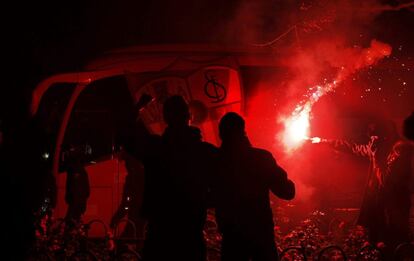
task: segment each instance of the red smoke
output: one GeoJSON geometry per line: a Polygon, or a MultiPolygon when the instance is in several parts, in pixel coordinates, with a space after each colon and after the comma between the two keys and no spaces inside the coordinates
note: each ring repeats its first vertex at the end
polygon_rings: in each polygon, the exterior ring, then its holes
{"type": "MultiPolygon", "coordinates": [[[[384,58],[390,55],[392,50],[391,46],[378,40],[371,34],[370,27],[377,16],[383,11],[392,9],[375,0],[360,1],[352,0],[328,1],[307,1],[299,5],[280,1],[282,12],[273,10],[261,0],[252,3],[245,0],[228,24],[228,39],[248,44],[259,43],[273,47],[284,66],[271,77],[262,77],[256,86],[254,94],[248,97],[246,122],[248,133],[253,145],[271,150],[280,164],[288,171],[293,180],[298,184],[296,204],[303,202],[309,207],[311,202],[318,208],[318,201],[322,201],[329,197],[331,192],[324,191],[324,196],[316,198],[313,196],[326,189],[335,188],[339,183],[343,185],[338,187],[335,196],[347,189],[355,195],[363,194],[358,185],[363,183],[365,173],[360,163],[355,162],[355,158],[335,158],[333,151],[311,146],[297,146],[295,150],[290,150],[291,154],[286,153],[286,148],[292,148],[296,146],[283,144],[286,138],[286,129],[294,130],[293,138],[311,136],[313,127],[323,131],[322,135],[338,138],[358,123],[349,124],[343,115],[339,115],[340,108],[336,100],[340,94],[347,91],[347,99],[353,99],[353,103],[363,106],[359,94],[361,87],[352,79],[362,72],[367,72],[384,58]],[[272,13],[276,18],[273,27],[268,23],[264,23],[272,13]],[[312,118],[318,118],[317,126],[313,126],[312,118]],[[298,125],[306,130],[297,130],[298,125]]],[[[397,8],[412,8],[411,4],[397,8]]]]}
{"type": "Polygon", "coordinates": [[[341,52],[340,53],[335,60],[331,60],[332,64],[342,65],[340,70],[336,79],[337,82],[344,80],[349,76],[357,71],[367,67],[373,65],[383,58],[390,55],[392,50],[391,46],[385,43],[375,40],[371,41],[370,47],[363,49],[359,47],[350,48],[342,50],[337,50],[341,52]]]}
{"type": "Polygon", "coordinates": [[[284,123],[284,131],[277,136],[285,146],[285,148],[288,153],[297,148],[309,137],[310,119],[310,114],[314,105],[321,98],[327,94],[336,90],[342,81],[357,71],[372,65],[381,59],[391,54],[391,47],[390,45],[372,39],[370,47],[362,49],[358,47],[341,49],[336,46],[333,48],[322,48],[323,52],[328,51],[322,58],[327,58],[324,60],[337,70],[337,75],[333,81],[320,85],[316,85],[309,88],[303,98],[295,107],[291,114],[286,116],[282,116],[278,119],[284,123]]]}

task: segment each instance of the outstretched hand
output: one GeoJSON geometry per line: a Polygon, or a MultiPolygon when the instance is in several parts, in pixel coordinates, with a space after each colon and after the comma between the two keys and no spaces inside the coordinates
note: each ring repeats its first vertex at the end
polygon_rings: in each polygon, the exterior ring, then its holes
{"type": "Polygon", "coordinates": [[[307,138],[307,141],[313,144],[326,143],[330,141],[327,139],[322,138],[318,137],[310,137],[312,138],[307,138]]]}

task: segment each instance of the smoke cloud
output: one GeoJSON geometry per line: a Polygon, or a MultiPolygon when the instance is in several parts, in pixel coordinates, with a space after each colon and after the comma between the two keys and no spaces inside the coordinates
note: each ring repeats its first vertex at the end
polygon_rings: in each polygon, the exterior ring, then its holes
{"type": "MultiPolygon", "coordinates": [[[[367,70],[392,53],[392,46],[375,38],[370,29],[378,16],[384,12],[404,9],[413,10],[414,2],[406,3],[395,6],[384,5],[375,0],[359,1],[354,0],[322,1],[242,1],[238,9],[226,24],[224,38],[231,43],[259,45],[273,47],[284,68],[272,77],[259,80],[254,92],[249,98],[247,116],[247,125],[249,134],[254,144],[272,150],[283,167],[287,169],[290,175],[299,184],[297,202],[308,202],[315,199],[315,194],[319,188],[316,184],[322,184],[328,177],[319,173],[314,178],[314,162],[308,158],[313,152],[307,148],[289,156],[282,150],[279,142],[274,140],[275,134],[283,131],[283,124],[276,119],[289,117],[298,105],[309,109],[309,119],[312,119],[312,108],[325,95],[342,87],[343,82],[362,70],[367,70]]],[[[349,180],[360,180],[348,175],[349,180]]],[[[344,165],[339,166],[344,171],[348,170],[344,165]]],[[[329,108],[333,113],[335,108],[329,108]]],[[[356,169],[352,165],[349,169],[356,169]]],[[[326,125],[327,129],[333,128],[326,125]]]]}

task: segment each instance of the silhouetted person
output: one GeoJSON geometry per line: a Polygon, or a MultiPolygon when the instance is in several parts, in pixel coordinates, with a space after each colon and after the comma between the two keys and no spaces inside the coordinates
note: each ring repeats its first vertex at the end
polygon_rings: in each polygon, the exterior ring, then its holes
{"type": "Polygon", "coordinates": [[[147,149],[144,153],[145,182],[143,210],[148,220],[146,239],[144,245],[144,257],[145,261],[185,260],[192,261],[205,260],[205,248],[203,234],[203,228],[206,217],[208,184],[215,147],[210,144],[202,142],[200,130],[189,125],[190,115],[188,105],[181,96],[172,96],[166,100],[163,106],[163,114],[167,127],[161,137],[153,136],[147,138],[147,149]]]}
{"type": "Polygon", "coordinates": [[[66,215],[65,219],[69,226],[71,226],[81,221],[81,216],[85,213],[90,192],[89,178],[84,166],[84,153],[80,149],[76,147],[72,147],[66,157],[66,167],[67,173],[66,184],[65,201],[68,206],[66,215]]]}
{"type": "Polygon", "coordinates": [[[343,140],[326,140],[324,141],[340,151],[351,153],[365,158],[369,160],[369,170],[367,178],[367,183],[363,198],[357,223],[365,227],[368,231],[368,235],[371,242],[376,243],[385,239],[386,227],[384,203],[384,179],[387,167],[387,158],[398,136],[395,126],[390,120],[369,124],[367,133],[370,141],[366,144],[358,144],[343,140]]]}
{"type": "Polygon", "coordinates": [[[141,211],[143,194],[144,174],[143,166],[134,158],[125,151],[120,151],[120,157],[125,163],[127,173],[125,180],[121,202],[117,210],[111,220],[110,228],[119,228],[118,226],[121,219],[127,216],[128,219],[134,223],[136,231],[134,231],[133,226],[129,223],[122,223],[126,226],[120,237],[125,237],[142,236],[144,231],[145,222],[141,216],[141,211]],[[133,233],[136,232],[136,235],[133,233]]]}
{"type": "Polygon", "coordinates": [[[226,114],[221,120],[219,126],[219,132],[222,143],[219,153],[218,169],[213,188],[213,193],[215,200],[217,221],[223,237],[222,246],[222,261],[243,261],[251,260],[269,261],[279,260],[274,240],[274,226],[269,197],[270,191],[279,198],[289,200],[295,197],[295,187],[293,182],[288,179],[286,171],[278,165],[270,152],[252,147],[245,132],[245,124],[243,118],[237,114],[232,112],[226,114]]]}
{"type": "MultiPolygon", "coordinates": [[[[412,159],[412,163],[411,165],[412,171],[412,175],[410,180],[411,188],[411,193],[412,191],[411,198],[410,217],[409,221],[410,231],[410,237],[411,241],[414,241],[414,194],[413,196],[414,190],[414,159],[412,159]]],[[[403,125],[403,131],[404,135],[411,143],[414,147],[414,111],[404,120],[403,125]]]]}
{"type": "Polygon", "coordinates": [[[393,250],[399,243],[409,242],[409,216],[411,204],[411,195],[413,191],[412,184],[412,163],[414,147],[406,141],[399,141],[394,146],[392,151],[389,156],[387,173],[384,182],[384,197],[386,224],[387,227],[386,242],[393,250]]]}
{"type": "Polygon", "coordinates": [[[414,111],[404,120],[403,125],[403,133],[406,138],[411,141],[414,141],[414,111]]]}
{"type": "MultiPolygon", "coordinates": [[[[4,140],[3,135],[4,135],[3,132],[3,127],[2,125],[3,123],[0,117],[0,149],[3,149],[3,138],[4,140]]],[[[1,159],[3,159],[2,157],[1,159]]]]}
{"type": "MultiPolygon", "coordinates": [[[[384,180],[384,192],[385,212],[387,229],[386,242],[391,249],[395,249],[399,244],[409,242],[410,240],[410,218],[411,198],[414,192],[414,146],[412,141],[406,140],[401,140],[396,142],[388,158],[387,167],[387,171],[384,180]]],[[[413,137],[414,114],[413,114],[404,121],[403,129],[405,137],[408,138],[413,137]]]]}

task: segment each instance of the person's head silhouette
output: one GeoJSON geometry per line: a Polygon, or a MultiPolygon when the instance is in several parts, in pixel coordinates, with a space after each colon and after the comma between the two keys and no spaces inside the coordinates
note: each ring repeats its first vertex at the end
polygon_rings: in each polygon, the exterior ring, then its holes
{"type": "Polygon", "coordinates": [[[410,140],[414,141],[414,111],[404,120],[403,125],[403,132],[405,137],[410,140]]]}
{"type": "Polygon", "coordinates": [[[168,98],[165,102],[163,106],[163,114],[164,120],[167,124],[169,127],[185,126],[189,124],[190,114],[188,105],[182,96],[175,95],[168,98]]]}
{"type": "Polygon", "coordinates": [[[367,133],[369,137],[375,136],[379,138],[382,141],[386,140],[391,141],[397,139],[398,135],[397,129],[395,124],[393,121],[385,119],[386,120],[382,119],[369,124],[368,127],[367,133]]]}
{"type": "Polygon", "coordinates": [[[219,134],[222,141],[237,140],[244,138],[246,136],[245,129],[245,122],[243,118],[241,116],[234,112],[229,112],[222,117],[219,124],[219,134]]]}

